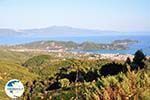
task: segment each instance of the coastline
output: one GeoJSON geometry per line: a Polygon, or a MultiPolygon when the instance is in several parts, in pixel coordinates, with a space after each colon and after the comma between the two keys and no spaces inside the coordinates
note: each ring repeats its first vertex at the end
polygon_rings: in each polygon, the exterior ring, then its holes
{"type": "MultiPolygon", "coordinates": [[[[126,61],[127,58],[130,58],[131,62],[133,60],[134,56],[133,54],[128,54],[112,53],[98,53],[86,52],[74,51],[58,50],[51,50],[51,51],[36,49],[8,49],[4,51],[17,52],[23,53],[26,52],[41,54],[44,54],[55,55],[55,57],[56,57],[64,59],[68,58],[83,59],[81,58],[85,59],[94,60],[100,60],[98,59],[104,60],[108,60],[106,59],[113,61],[126,61]]],[[[150,58],[149,54],[148,57],[146,54],[147,59],[149,59],[150,58]]]]}
{"type": "MultiPolygon", "coordinates": [[[[117,60],[118,61],[126,61],[127,58],[130,58],[131,60],[132,61],[134,57],[135,56],[131,54],[127,54],[111,53],[99,53],[83,52],[74,52],[59,50],[61,51],[53,51],[41,50],[35,49],[37,50],[29,49],[10,49],[10,51],[15,52],[27,52],[42,53],[40,54],[45,53],[49,53],[47,54],[53,53],[51,54],[55,53],[56,55],[56,57],[65,58],[69,55],[70,55],[69,57],[77,58],[78,59],[87,57],[86,58],[90,59],[88,60],[92,60],[97,59],[95,60],[102,59],[108,59],[113,61],[117,60]]],[[[147,56],[147,58],[150,58],[150,56],[147,56]]]]}

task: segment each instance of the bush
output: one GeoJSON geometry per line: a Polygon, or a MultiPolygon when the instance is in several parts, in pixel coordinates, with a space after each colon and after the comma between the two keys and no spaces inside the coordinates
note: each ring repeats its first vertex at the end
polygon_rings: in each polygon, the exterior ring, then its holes
{"type": "Polygon", "coordinates": [[[102,67],[100,70],[101,77],[102,76],[115,75],[116,75],[121,72],[126,72],[127,70],[126,66],[121,64],[119,64],[112,62],[114,63],[109,63],[103,66],[102,67]]]}

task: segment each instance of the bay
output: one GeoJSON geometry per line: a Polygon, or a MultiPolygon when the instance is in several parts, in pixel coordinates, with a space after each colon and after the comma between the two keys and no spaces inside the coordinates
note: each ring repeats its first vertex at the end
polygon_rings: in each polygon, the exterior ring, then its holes
{"type": "Polygon", "coordinates": [[[141,49],[146,55],[150,55],[150,35],[136,35],[138,36],[134,35],[103,35],[99,36],[83,36],[67,37],[62,37],[64,36],[56,37],[27,37],[29,38],[21,37],[16,37],[10,38],[12,37],[1,38],[0,40],[0,44],[20,44],[27,43],[35,41],[48,40],[67,41],[73,41],[79,43],[85,42],[86,41],[98,43],[110,43],[114,41],[115,40],[121,40],[126,39],[137,40],[140,42],[130,45],[129,44],[129,49],[125,50],[96,50],[80,51],[81,52],[99,53],[110,53],[115,54],[113,53],[126,54],[134,54],[137,50],[141,49]]]}

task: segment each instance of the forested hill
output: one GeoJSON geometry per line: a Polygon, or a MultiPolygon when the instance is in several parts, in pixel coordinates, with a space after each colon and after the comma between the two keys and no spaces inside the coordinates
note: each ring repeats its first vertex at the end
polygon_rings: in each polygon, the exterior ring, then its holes
{"type": "Polygon", "coordinates": [[[56,50],[60,49],[67,50],[98,50],[102,49],[111,50],[121,50],[128,49],[128,46],[131,44],[139,42],[135,40],[123,39],[125,40],[116,40],[111,43],[98,43],[86,41],[87,42],[78,43],[71,41],[38,41],[25,44],[16,45],[12,46],[8,46],[9,48],[18,49],[33,49],[48,50],[56,50]]]}

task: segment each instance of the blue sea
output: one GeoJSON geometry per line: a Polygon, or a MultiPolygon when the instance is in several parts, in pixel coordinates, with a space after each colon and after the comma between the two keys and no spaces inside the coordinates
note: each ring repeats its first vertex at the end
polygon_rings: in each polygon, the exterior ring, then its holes
{"type": "Polygon", "coordinates": [[[39,38],[41,37],[36,38],[36,37],[20,38],[8,38],[10,37],[5,38],[1,38],[0,40],[0,44],[18,44],[27,43],[35,41],[44,40],[50,40],[67,41],[72,41],[80,43],[87,41],[89,41],[99,43],[110,43],[115,40],[129,39],[133,40],[137,40],[140,42],[135,44],[129,45],[129,49],[125,50],[99,50],[81,51],[82,52],[100,53],[112,53],[129,54],[134,54],[137,50],[142,49],[145,54],[150,56],[150,35],[136,35],[138,36],[134,35],[129,35],[131,36],[127,35],[122,36],[116,35],[113,36],[107,35],[102,36],[104,35],[101,36],[86,36],[78,37],[80,36],[72,37],[50,37],[42,38],[44,37],[39,38]]]}
{"type": "Polygon", "coordinates": [[[114,41],[115,40],[121,40],[126,39],[137,40],[140,42],[133,44],[129,45],[129,49],[125,50],[95,50],[81,51],[82,52],[99,53],[97,54],[102,53],[108,53],[117,54],[115,53],[124,54],[134,54],[137,50],[141,50],[146,54],[144,55],[149,55],[150,57],[150,35],[146,35],[148,36],[104,36],[88,37],[79,37],[73,38],[71,39],[77,42],[81,42],[88,41],[99,43],[110,43],[114,41]]]}

